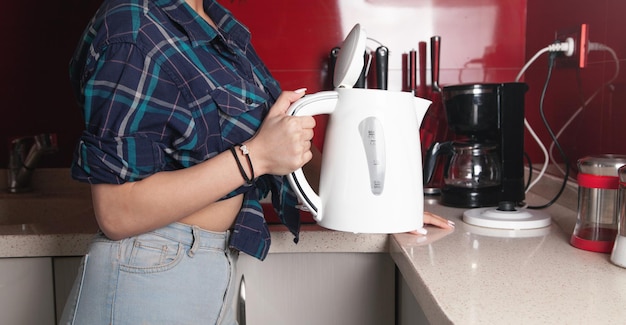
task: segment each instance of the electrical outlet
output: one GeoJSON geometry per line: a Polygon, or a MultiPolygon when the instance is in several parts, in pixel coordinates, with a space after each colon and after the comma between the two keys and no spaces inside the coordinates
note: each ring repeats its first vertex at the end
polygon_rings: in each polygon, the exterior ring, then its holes
{"type": "Polygon", "coordinates": [[[574,53],[570,56],[566,56],[565,54],[561,53],[556,61],[556,66],[562,68],[585,68],[587,64],[587,58],[589,50],[588,48],[589,42],[589,29],[588,25],[583,23],[575,27],[560,29],[556,31],[555,41],[564,42],[571,37],[574,41],[574,53]]]}

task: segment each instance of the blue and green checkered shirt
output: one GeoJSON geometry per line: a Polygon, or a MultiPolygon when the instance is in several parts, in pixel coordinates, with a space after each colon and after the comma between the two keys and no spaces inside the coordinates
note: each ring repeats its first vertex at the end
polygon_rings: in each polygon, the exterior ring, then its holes
{"type": "MultiPolygon", "coordinates": [[[[256,132],[268,110],[279,95],[280,88],[251,46],[249,31],[224,8],[211,0],[204,0],[205,10],[219,27],[219,34],[182,0],[106,0],[91,20],[70,63],[70,77],[85,119],[85,130],[80,138],[71,172],[75,179],[95,184],[139,181],[157,172],[181,169],[200,163],[248,139],[256,132]]],[[[283,222],[293,233],[297,243],[300,224],[297,200],[284,177],[264,175],[252,186],[243,186],[226,197],[244,194],[244,203],[236,219],[231,238],[231,247],[261,259],[267,256],[271,239],[259,199],[271,192],[273,204],[283,222]]]]}

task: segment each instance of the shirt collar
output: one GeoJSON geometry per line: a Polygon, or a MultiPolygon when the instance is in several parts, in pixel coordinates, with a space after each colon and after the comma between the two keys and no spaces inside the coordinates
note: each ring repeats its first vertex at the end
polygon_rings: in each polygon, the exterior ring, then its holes
{"type": "Polygon", "coordinates": [[[239,47],[244,48],[250,43],[250,34],[249,30],[232,16],[231,12],[213,0],[204,0],[204,7],[206,12],[213,20],[218,27],[221,33],[217,32],[192,9],[187,4],[185,0],[158,0],[154,3],[161,8],[171,19],[182,27],[186,32],[194,46],[210,43],[214,40],[218,39],[225,43],[228,43],[226,39],[236,43],[239,47]]]}

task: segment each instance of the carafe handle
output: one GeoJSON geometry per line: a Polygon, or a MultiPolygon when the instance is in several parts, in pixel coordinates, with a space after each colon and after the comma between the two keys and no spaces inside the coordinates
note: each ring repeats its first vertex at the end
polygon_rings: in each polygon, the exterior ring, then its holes
{"type": "MultiPolygon", "coordinates": [[[[312,116],[324,114],[332,114],[337,106],[338,98],[338,93],[335,91],[323,91],[311,95],[307,95],[292,104],[286,113],[293,116],[312,116]]],[[[319,195],[312,189],[301,168],[287,175],[288,180],[291,186],[302,203],[312,215],[315,220],[319,222],[322,220],[322,201],[319,195]]]]}
{"type": "Polygon", "coordinates": [[[430,147],[427,152],[424,159],[423,174],[423,184],[428,184],[431,180],[434,174],[437,160],[440,155],[447,155],[451,154],[452,150],[452,142],[434,142],[430,147]]]}

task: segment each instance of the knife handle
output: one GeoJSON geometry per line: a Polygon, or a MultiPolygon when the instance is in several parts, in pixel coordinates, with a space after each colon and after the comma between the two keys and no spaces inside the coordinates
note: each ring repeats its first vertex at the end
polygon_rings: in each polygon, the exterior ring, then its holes
{"type": "Polygon", "coordinates": [[[415,93],[416,89],[416,81],[417,59],[417,53],[414,49],[409,52],[409,91],[415,93]]]}
{"type": "Polygon", "coordinates": [[[335,89],[334,80],[334,75],[336,63],[338,55],[339,55],[340,47],[336,47],[332,48],[329,54],[329,65],[328,72],[330,80],[331,88],[335,89]]]}
{"type": "Polygon", "coordinates": [[[440,59],[440,55],[441,37],[439,36],[432,36],[431,39],[431,67],[432,87],[433,91],[437,92],[441,91],[439,84],[440,59]]]}
{"type": "Polygon", "coordinates": [[[426,69],[427,59],[427,43],[423,41],[418,42],[419,59],[419,79],[418,92],[418,96],[423,98],[427,98],[428,94],[427,93],[426,69]]]}
{"type": "Polygon", "coordinates": [[[388,88],[388,58],[389,60],[388,53],[388,48],[384,46],[379,46],[376,50],[376,65],[377,63],[376,73],[377,85],[378,89],[387,90],[388,88]]]}
{"type": "Polygon", "coordinates": [[[359,77],[354,86],[354,88],[366,88],[366,80],[367,76],[366,75],[368,58],[369,58],[367,52],[364,52],[363,57],[363,67],[359,77]]]}

